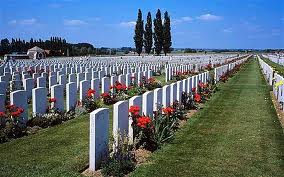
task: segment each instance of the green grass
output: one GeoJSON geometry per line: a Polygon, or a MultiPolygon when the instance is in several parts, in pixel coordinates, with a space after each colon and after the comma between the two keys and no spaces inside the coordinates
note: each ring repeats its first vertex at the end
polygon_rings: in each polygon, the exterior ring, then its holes
{"type": "Polygon", "coordinates": [[[220,91],[212,97],[212,98],[199,113],[193,116],[181,130],[177,132],[175,140],[169,144],[165,145],[162,149],[154,153],[149,160],[149,162],[138,167],[130,176],[202,176],[222,176],[226,177],[231,176],[269,176],[278,177],[283,176],[284,172],[284,140],[283,131],[278,120],[275,110],[270,99],[269,88],[265,83],[256,60],[251,60],[246,67],[235,76],[227,83],[220,86],[220,91]]]}
{"type": "Polygon", "coordinates": [[[17,177],[28,176],[79,176],[78,171],[84,168],[88,162],[88,148],[89,120],[88,115],[86,115],[69,121],[63,124],[50,128],[45,129],[34,135],[29,136],[14,140],[10,142],[0,145],[0,176],[6,177],[9,176],[17,177]]]}

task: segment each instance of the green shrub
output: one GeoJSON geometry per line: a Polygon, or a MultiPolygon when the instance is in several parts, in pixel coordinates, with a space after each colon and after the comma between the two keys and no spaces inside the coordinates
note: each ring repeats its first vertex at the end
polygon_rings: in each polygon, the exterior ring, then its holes
{"type": "Polygon", "coordinates": [[[135,159],[135,156],[133,152],[133,146],[129,145],[128,137],[124,136],[119,136],[118,141],[116,145],[113,153],[107,160],[103,162],[102,167],[102,173],[105,177],[106,176],[122,177],[132,172],[135,168],[136,163],[135,159]]]}

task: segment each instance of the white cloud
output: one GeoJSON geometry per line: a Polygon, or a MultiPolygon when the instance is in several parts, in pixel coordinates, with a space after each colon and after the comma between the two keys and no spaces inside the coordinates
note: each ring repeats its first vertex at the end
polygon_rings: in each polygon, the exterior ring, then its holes
{"type": "Polygon", "coordinates": [[[123,27],[133,27],[137,24],[136,23],[135,21],[130,21],[126,22],[121,22],[119,25],[123,27]]]}
{"type": "Polygon", "coordinates": [[[188,16],[185,17],[183,17],[180,19],[187,22],[188,21],[192,21],[194,19],[188,16]]]}
{"type": "Polygon", "coordinates": [[[64,20],[64,25],[67,26],[76,26],[88,24],[84,21],[76,19],[71,19],[73,20],[64,20]]]}
{"type": "Polygon", "coordinates": [[[224,18],[222,16],[218,16],[210,14],[206,14],[202,15],[198,17],[197,18],[197,19],[207,21],[216,21],[221,20],[224,18]]]}
{"type": "Polygon", "coordinates": [[[185,22],[189,22],[193,20],[193,18],[188,16],[184,16],[186,17],[182,17],[177,19],[173,19],[172,23],[175,24],[177,24],[185,22]]]}
{"type": "Polygon", "coordinates": [[[12,20],[8,22],[8,24],[12,24],[13,26],[13,24],[26,25],[33,25],[37,23],[37,20],[35,18],[31,18],[31,19],[16,20],[12,20]]]}
{"type": "Polygon", "coordinates": [[[232,31],[233,33],[232,28],[227,28],[222,30],[224,31],[222,32],[227,33],[232,33],[232,31]]]}

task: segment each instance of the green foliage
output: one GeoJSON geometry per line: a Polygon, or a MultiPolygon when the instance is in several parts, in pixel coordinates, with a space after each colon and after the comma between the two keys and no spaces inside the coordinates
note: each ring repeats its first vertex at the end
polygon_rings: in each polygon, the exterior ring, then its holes
{"type": "Polygon", "coordinates": [[[143,43],[143,32],[144,32],[143,28],[144,28],[142,17],[142,13],[140,9],[138,11],[138,17],[136,23],[135,30],[134,43],[135,41],[136,52],[140,55],[142,53],[143,43]]]}
{"type": "Polygon", "coordinates": [[[171,29],[170,18],[167,11],[166,11],[164,15],[163,33],[163,49],[165,54],[166,56],[166,54],[171,52],[171,44],[172,46],[171,37],[171,29]]]}
{"type": "Polygon", "coordinates": [[[27,126],[31,127],[36,126],[38,126],[42,128],[46,128],[52,126],[60,124],[64,122],[75,118],[75,114],[73,111],[67,112],[61,112],[54,109],[50,110],[49,111],[49,112],[45,114],[37,114],[34,116],[27,122],[27,126]]]}
{"type": "Polygon", "coordinates": [[[163,27],[162,22],[160,9],[159,8],[156,14],[156,18],[154,20],[154,39],[155,53],[158,55],[160,55],[162,51],[163,45],[163,27]]]}
{"type": "Polygon", "coordinates": [[[144,44],[145,52],[148,54],[150,54],[151,50],[152,50],[153,40],[152,23],[152,19],[151,14],[152,13],[148,12],[147,19],[147,23],[145,24],[144,39],[144,44]]]}
{"type": "Polygon", "coordinates": [[[102,165],[102,175],[107,176],[122,177],[129,173],[133,171],[135,168],[136,161],[135,160],[135,156],[133,152],[132,146],[129,145],[129,142],[127,137],[125,136],[121,136],[121,134],[118,138],[118,142],[117,142],[113,153],[102,165]]]}
{"type": "Polygon", "coordinates": [[[102,107],[102,106],[99,100],[94,99],[94,97],[86,97],[82,100],[82,104],[83,106],[86,110],[86,111],[90,113],[90,112],[94,111],[94,110],[99,108],[102,107]]]}

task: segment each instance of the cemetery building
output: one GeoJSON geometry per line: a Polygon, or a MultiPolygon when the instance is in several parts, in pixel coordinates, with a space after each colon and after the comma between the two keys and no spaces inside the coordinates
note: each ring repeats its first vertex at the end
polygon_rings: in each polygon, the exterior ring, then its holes
{"type": "Polygon", "coordinates": [[[28,55],[30,59],[42,59],[46,58],[46,54],[44,50],[36,46],[32,48],[27,51],[27,55],[28,55]]]}

